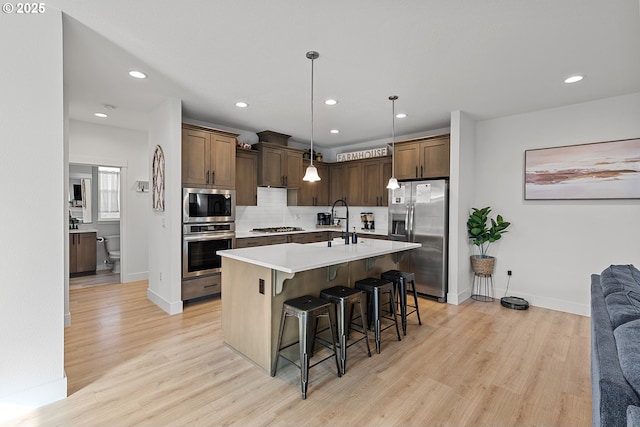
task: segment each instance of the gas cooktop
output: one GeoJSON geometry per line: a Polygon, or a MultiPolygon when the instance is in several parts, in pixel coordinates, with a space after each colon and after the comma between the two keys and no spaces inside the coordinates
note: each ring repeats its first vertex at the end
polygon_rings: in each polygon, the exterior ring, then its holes
{"type": "Polygon", "coordinates": [[[254,232],[273,233],[291,232],[296,231],[304,231],[303,229],[299,227],[285,226],[281,226],[279,227],[272,227],[258,228],[254,228],[250,231],[254,232]]]}

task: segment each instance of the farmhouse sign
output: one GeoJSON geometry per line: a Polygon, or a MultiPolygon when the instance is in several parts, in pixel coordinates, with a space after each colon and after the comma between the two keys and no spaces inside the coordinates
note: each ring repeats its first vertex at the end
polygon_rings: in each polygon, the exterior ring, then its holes
{"type": "Polygon", "coordinates": [[[353,152],[343,153],[337,154],[337,162],[364,159],[385,156],[389,153],[386,146],[383,147],[370,149],[353,152]]]}

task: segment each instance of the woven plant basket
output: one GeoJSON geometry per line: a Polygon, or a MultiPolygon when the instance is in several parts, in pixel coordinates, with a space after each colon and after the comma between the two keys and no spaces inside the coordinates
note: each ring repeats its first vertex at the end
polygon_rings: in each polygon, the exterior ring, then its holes
{"type": "Polygon", "coordinates": [[[495,258],[491,256],[472,255],[470,256],[472,268],[475,274],[481,275],[488,276],[493,274],[495,262],[495,258]]]}

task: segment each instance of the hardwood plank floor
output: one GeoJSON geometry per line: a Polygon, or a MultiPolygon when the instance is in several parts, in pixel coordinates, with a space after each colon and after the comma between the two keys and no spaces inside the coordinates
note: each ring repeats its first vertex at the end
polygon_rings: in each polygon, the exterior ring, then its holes
{"type": "Polygon", "coordinates": [[[224,344],[220,325],[221,299],[212,299],[185,306],[184,313],[170,317],[146,298],[147,281],[71,290],[70,297],[72,325],[65,330],[65,367],[68,378],[68,398],[30,412],[13,423],[22,426],[179,426],[183,425],[366,426],[591,426],[591,398],[589,360],[589,318],[533,307],[526,311],[509,310],[495,303],[468,301],[458,307],[420,299],[423,326],[418,326],[415,316],[409,317],[407,336],[397,342],[391,328],[384,332],[381,353],[367,358],[360,344],[349,348],[347,373],[339,379],[330,360],[311,369],[308,399],[300,399],[299,371],[289,364],[280,369],[275,379],[224,344]]]}
{"type": "Polygon", "coordinates": [[[69,279],[69,290],[89,287],[110,284],[120,283],[120,273],[113,273],[109,270],[100,270],[95,274],[73,277],[69,279]]]}

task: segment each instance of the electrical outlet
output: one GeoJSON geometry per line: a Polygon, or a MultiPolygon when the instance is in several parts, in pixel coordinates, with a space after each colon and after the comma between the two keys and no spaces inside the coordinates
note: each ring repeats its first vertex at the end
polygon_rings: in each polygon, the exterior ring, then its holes
{"type": "Polygon", "coordinates": [[[510,276],[512,275],[512,271],[511,270],[507,270],[507,275],[510,276]]]}
{"type": "Polygon", "coordinates": [[[160,272],[159,275],[159,280],[162,281],[162,272],[160,272]]]}
{"type": "Polygon", "coordinates": [[[265,283],[264,279],[259,279],[259,293],[264,294],[265,292],[265,283]]]}

